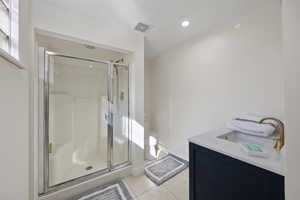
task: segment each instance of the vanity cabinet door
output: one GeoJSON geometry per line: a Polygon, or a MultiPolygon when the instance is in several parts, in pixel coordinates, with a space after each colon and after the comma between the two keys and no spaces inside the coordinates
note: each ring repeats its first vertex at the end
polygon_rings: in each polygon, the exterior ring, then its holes
{"type": "Polygon", "coordinates": [[[284,200],[285,198],[285,190],[284,181],[284,177],[279,175],[272,175],[271,178],[270,183],[272,188],[271,199],[278,200],[284,200]]]}
{"type": "Polygon", "coordinates": [[[283,200],[283,198],[277,198],[278,194],[274,195],[274,186],[279,184],[273,181],[276,175],[265,170],[240,161],[214,151],[196,145],[190,144],[190,200],[228,200],[254,200],[252,199],[261,200],[283,200]]]}

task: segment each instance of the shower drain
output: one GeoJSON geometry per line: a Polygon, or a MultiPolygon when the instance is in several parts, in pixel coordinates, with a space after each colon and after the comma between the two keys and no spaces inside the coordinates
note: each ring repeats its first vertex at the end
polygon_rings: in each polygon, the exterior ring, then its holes
{"type": "Polygon", "coordinates": [[[93,169],[93,166],[88,166],[84,169],[89,170],[93,169]]]}

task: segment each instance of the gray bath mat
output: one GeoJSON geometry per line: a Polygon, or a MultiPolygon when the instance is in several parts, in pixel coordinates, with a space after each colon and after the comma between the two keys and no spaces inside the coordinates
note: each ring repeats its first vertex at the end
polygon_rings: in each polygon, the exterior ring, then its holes
{"type": "Polygon", "coordinates": [[[133,198],[126,186],[122,181],[118,181],[112,183],[101,186],[98,187],[86,192],[79,195],[75,196],[69,200],[133,200],[133,198]]]}
{"type": "Polygon", "coordinates": [[[178,174],[188,167],[188,162],[178,157],[171,154],[168,154],[168,155],[164,157],[145,166],[145,172],[147,177],[155,183],[155,184],[160,185],[178,174]]]}

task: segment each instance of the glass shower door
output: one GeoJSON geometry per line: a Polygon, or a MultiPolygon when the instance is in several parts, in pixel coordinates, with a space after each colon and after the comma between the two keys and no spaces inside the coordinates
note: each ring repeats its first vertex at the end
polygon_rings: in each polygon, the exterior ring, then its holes
{"type": "Polygon", "coordinates": [[[129,160],[129,144],[130,140],[129,139],[130,135],[129,110],[129,71],[128,66],[120,65],[116,64],[112,66],[114,71],[112,86],[112,96],[113,110],[112,108],[113,116],[113,137],[112,148],[113,146],[112,160],[111,162],[113,167],[117,167],[128,162],[129,160]]]}
{"type": "Polygon", "coordinates": [[[57,190],[80,183],[103,174],[128,165],[130,160],[130,141],[129,104],[129,70],[128,66],[102,61],[96,61],[64,55],[46,51],[43,47],[39,47],[39,54],[39,154],[39,194],[43,194],[57,190]]]}
{"type": "Polygon", "coordinates": [[[46,72],[48,93],[48,120],[48,145],[49,187],[57,185],[97,172],[104,170],[108,170],[108,129],[107,122],[105,117],[108,112],[108,65],[103,63],[94,62],[65,56],[48,55],[48,64],[46,72]]]}

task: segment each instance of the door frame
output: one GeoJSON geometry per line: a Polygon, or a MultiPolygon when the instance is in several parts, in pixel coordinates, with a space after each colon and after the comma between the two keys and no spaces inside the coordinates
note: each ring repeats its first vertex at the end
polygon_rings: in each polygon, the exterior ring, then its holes
{"type": "MultiPolygon", "coordinates": [[[[38,110],[39,120],[39,142],[38,147],[39,151],[38,160],[38,174],[39,178],[38,191],[40,196],[42,196],[73,186],[116,170],[122,169],[131,165],[131,124],[129,124],[128,137],[128,160],[122,163],[113,166],[112,160],[114,148],[113,143],[114,138],[113,133],[114,126],[113,125],[112,99],[113,91],[112,85],[113,77],[113,71],[114,65],[125,67],[128,69],[128,75],[130,69],[129,65],[100,60],[76,57],[55,52],[49,51],[42,47],[38,47],[38,72],[39,76],[38,96],[39,112],[38,110]],[[84,61],[105,64],[107,65],[107,91],[108,103],[107,138],[107,168],[101,169],[95,172],[85,175],[51,186],[49,184],[49,109],[49,78],[50,74],[49,69],[50,56],[55,56],[84,61]]],[[[130,107],[129,109],[130,101],[130,84],[128,84],[128,120],[130,117],[130,107]]],[[[128,83],[129,81],[129,75],[128,77],[128,83]]],[[[127,122],[130,123],[130,120],[127,122]]]]}

